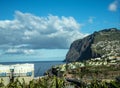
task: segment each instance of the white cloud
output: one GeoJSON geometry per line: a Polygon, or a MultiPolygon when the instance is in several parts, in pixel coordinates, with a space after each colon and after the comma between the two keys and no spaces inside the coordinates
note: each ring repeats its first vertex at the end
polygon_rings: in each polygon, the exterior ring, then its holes
{"type": "Polygon", "coordinates": [[[30,49],[26,49],[22,51],[25,53],[23,54],[33,54],[34,52],[34,50],[30,49]]]}
{"type": "Polygon", "coordinates": [[[26,54],[27,55],[35,53],[34,52],[34,50],[30,49],[23,49],[15,48],[11,48],[7,50],[3,53],[6,54],[26,54]]]}
{"type": "Polygon", "coordinates": [[[92,24],[94,21],[95,17],[89,17],[88,22],[92,24]]]}
{"type": "Polygon", "coordinates": [[[108,8],[109,10],[113,12],[117,11],[119,2],[120,1],[116,0],[110,4],[108,8]]]}
{"type": "Polygon", "coordinates": [[[5,52],[8,53],[17,53],[17,49],[9,49],[5,52]]]}
{"type": "MultiPolygon", "coordinates": [[[[69,48],[71,42],[77,39],[85,37],[88,34],[83,34],[78,31],[81,29],[82,24],[78,23],[73,17],[63,17],[65,16],[60,17],[51,15],[49,15],[46,17],[42,17],[36,16],[32,14],[28,13],[23,13],[19,11],[16,11],[15,14],[15,18],[12,20],[4,20],[0,21],[0,48],[5,45],[6,46],[9,48],[14,46],[14,48],[17,46],[21,48],[28,49],[36,49],[47,48],[45,49],[56,48],[61,49],[65,48],[69,48]]],[[[29,51],[23,51],[22,49],[22,52],[27,53],[29,53],[29,51]]],[[[10,52],[15,52],[15,50],[10,50],[10,52]]]]}

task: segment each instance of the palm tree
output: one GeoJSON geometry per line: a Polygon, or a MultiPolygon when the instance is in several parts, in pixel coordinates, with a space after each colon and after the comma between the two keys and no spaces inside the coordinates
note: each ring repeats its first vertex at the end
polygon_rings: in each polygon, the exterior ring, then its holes
{"type": "Polygon", "coordinates": [[[52,86],[51,84],[50,88],[65,88],[64,81],[64,80],[55,76],[54,75],[52,82],[52,86]]]}
{"type": "Polygon", "coordinates": [[[31,82],[30,80],[29,87],[30,88],[35,88],[35,84],[33,79],[31,82]]]}
{"type": "Polygon", "coordinates": [[[4,88],[4,81],[1,77],[0,88],[4,88]]]}
{"type": "Polygon", "coordinates": [[[120,88],[120,84],[119,86],[115,81],[111,81],[110,84],[111,88],[120,88]]]}

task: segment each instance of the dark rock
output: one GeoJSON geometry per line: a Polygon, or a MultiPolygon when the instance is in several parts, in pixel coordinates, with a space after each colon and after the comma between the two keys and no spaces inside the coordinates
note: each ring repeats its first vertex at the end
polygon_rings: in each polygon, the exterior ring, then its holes
{"type": "Polygon", "coordinates": [[[118,76],[117,78],[116,76],[116,81],[120,83],[120,76],[118,76]]]}

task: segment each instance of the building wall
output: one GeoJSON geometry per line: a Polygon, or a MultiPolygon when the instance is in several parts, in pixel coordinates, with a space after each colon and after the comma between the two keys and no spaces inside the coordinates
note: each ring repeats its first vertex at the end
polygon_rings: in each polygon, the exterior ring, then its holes
{"type": "Polygon", "coordinates": [[[10,79],[12,75],[10,74],[12,74],[11,69],[13,70],[13,74],[14,80],[18,79],[22,84],[24,78],[26,84],[27,83],[28,84],[34,77],[34,64],[16,64],[14,65],[0,65],[0,82],[2,78],[4,85],[8,85],[10,81],[10,79]]]}

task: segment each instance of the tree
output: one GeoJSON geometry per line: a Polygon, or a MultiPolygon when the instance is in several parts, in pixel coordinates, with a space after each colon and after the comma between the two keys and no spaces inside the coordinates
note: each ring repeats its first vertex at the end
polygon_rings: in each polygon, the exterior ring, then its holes
{"type": "Polygon", "coordinates": [[[0,88],[4,88],[4,81],[1,77],[0,88]]]}

